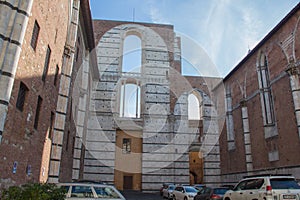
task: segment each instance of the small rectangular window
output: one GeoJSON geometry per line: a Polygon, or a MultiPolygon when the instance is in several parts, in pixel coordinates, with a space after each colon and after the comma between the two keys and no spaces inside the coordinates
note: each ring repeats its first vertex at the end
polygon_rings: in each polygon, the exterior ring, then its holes
{"type": "Polygon", "coordinates": [[[56,69],[54,79],[54,84],[56,87],[57,84],[59,72],[59,67],[60,66],[56,65],[56,69]]]}
{"type": "Polygon", "coordinates": [[[17,99],[16,106],[20,111],[23,111],[24,107],[25,100],[28,92],[29,91],[25,84],[22,82],[21,81],[20,85],[17,99]]]}
{"type": "Polygon", "coordinates": [[[31,41],[31,45],[34,50],[36,50],[37,43],[40,29],[39,23],[38,25],[37,21],[35,21],[33,29],[31,41]]]}
{"type": "Polygon", "coordinates": [[[39,118],[41,110],[42,104],[43,99],[39,96],[38,99],[36,110],[35,119],[34,124],[34,128],[37,129],[38,127],[39,118]]]}
{"type": "Polygon", "coordinates": [[[49,129],[48,138],[52,139],[53,131],[54,126],[55,114],[54,112],[51,112],[50,120],[50,124],[49,129]]]}
{"type": "Polygon", "coordinates": [[[65,144],[66,150],[67,152],[69,148],[68,149],[69,145],[70,131],[67,132],[67,133],[66,146],[65,144]]]}
{"type": "Polygon", "coordinates": [[[50,59],[51,54],[51,50],[49,46],[48,46],[45,59],[44,68],[42,76],[42,81],[45,82],[48,71],[50,59]]]}
{"type": "Polygon", "coordinates": [[[128,138],[124,138],[123,141],[122,149],[123,153],[130,153],[131,151],[131,140],[128,138]]]}

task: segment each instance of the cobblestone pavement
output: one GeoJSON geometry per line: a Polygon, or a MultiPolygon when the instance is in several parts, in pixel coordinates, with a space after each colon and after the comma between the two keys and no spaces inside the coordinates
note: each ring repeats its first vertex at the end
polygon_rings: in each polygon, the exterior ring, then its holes
{"type": "Polygon", "coordinates": [[[127,200],[163,200],[162,196],[160,196],[158,192],[156,193],[150,193],[135,191],[122,191],[122,193],[126,199],[127,200]]]}

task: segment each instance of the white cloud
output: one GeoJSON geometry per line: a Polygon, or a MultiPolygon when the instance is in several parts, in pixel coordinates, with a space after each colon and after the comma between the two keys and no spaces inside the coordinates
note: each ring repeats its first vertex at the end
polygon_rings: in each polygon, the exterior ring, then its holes
{"type": "Polygon", "coordinates": [[[163,16],[161,10],[160,10],[152,4],[150,6],[150,16],[153,23],[169,24],[170,24],[169,20],[163,16]]]}

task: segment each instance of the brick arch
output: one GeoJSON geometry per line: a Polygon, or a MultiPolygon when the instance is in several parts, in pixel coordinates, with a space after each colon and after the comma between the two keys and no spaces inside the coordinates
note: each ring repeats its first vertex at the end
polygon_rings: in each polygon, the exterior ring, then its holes
{"type": "Polygon", "coordinates": [[[298,54],[295,53],[300,51],[300,49],[296,49],[299,48],[299,45],[295,45],[300,43],[300,15],[297,20],[294,32],[295,38],[293,44],[294,49],[293,54],[294,52],[294,57],[295,61],[299,61],[300,60],[300,56],[299,52],[298,54]]]}

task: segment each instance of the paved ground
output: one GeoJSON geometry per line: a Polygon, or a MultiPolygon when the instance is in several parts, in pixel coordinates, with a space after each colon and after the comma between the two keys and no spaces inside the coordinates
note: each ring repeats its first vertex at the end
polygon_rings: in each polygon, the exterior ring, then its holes
{"type": "Polygon", "coordinates": [[[160,196],[158,192],[156,193],[149,193],[134,191],[123,191],[122,193],[126,199],[127,200],[161,200],[164,199],[160,196]]]}

